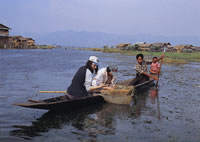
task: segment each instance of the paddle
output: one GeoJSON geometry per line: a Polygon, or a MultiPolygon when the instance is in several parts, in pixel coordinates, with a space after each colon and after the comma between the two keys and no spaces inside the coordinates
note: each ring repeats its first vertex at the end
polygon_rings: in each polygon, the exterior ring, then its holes
{"type": "MultiPolygon", "coordinates": [[[[93,96],[99,96],[103,97],[105,101],[109,103],[120,104],[130,104],[133,95],[130,93],[132,93],[132,89],[122,89],[118,90],[119,89],[115,90],[98,90],[94,92],[93,96]]],[[[67,93],[67,91],[39,91],[39,93],[67,93]]],[[[29,102],[34,103],[40,103],[40,101],[30,100],[28,100],[29,102]]]]}
{"type": "MultiPolygon", "coordinates": [[[[39,93],[67,93],[67,91],[39,91],[39,93]]],[[[116,90],[103,90],[99,91],[94,91],[98,93],[103,92],[111,92],[116,90]]],[[[127,89],[121,89],[122,92],[126,92],[130,90],[127,89]]]]}
{"type": "Polygon", "coordinates": [[[67,93],[67,91],[39,91],[39,93],[67,93]]]}
{"type": "MultiPolygon", "coordinates": [[[[156,83],[156,88],[157,88],[159,80],[160,72],[161,74],[161,69],[163,61],[163,58],[161,59],[160,70],[158,74],[158,79],[156,83]]],[[[166,49],[166,48],[165,46],[163,53],[164,56],[166,49]]]]}

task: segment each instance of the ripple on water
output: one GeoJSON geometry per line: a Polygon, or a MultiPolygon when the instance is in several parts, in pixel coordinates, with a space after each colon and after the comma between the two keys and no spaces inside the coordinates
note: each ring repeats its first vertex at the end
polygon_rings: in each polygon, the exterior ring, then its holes
{"type": "Polygon", "coordinates": [[[199,86],[200,78],[200,63],[193,63],[182,65],[171,65],[163,64],[159,84],[157,96],[150,91],[144,92],[140,92],[140,96],[137,99],[137,103],[131,106],[105,104],[99,107],[93,107],[86,110],[80,110],[69,113],[59,114],[52,114],[48,112],[40,110],[34,110],[26,108],[22,108],[12,105],[13,103],[26,101],[28,98],[39,99],[43,99],[61,94],[36,94],[40,90],[65,90],[70,83],[73,76],[79,67],[84,64],[90,55],[97,55],[100,59],[100,66],[104,67],[112,63],[118,64],[119,69],[118,76],[119,80],[131,79],[135,75],[134,66],[136,62],[135,57],[127,56],[116,54],[106,54],[98,52],[73,50],[55,49],[51,50],[3,50],[0,54],[1,61],[0,64],[0,104],[0,141],[62,141],[66,141],[66,137],[69,141],[149,141],[168,141],[172,140],[179,141],[198,141],[200,138],[199,133],[200,127],[199,123],[200,119],[200,84],[199,86]]]}

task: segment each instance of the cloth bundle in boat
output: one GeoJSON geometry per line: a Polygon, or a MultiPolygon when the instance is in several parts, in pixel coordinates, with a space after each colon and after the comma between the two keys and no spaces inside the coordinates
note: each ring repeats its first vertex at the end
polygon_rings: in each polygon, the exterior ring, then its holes
{"type": "Polygon", "coordinates": [[[133,91],[134,87],[132,86],[126,86],[120,85],[116,85],[115,90],[102,90],[100,95],[104,98],[104,100],[110,103],[119,104],[130,104],[131,101],[133,96],[133,91]]]}

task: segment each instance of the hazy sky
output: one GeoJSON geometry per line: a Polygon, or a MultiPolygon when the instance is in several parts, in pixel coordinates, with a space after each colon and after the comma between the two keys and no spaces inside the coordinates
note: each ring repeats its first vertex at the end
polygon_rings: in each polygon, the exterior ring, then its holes
{"type": "Polygon", "coordinates": [[[200,36],[200,0],[0,0],[0,23],[4,24],[12,28],[11,33],[23,33],[27,32],[36,33],[41,33],[59,31],[67,30],[97,32],[115,33],[124,34],[143,34],[175,36],[200,36]]]}

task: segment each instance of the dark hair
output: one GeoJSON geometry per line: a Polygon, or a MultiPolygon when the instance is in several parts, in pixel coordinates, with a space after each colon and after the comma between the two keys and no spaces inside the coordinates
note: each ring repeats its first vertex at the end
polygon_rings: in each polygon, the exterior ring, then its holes
{"type": "Polygon", "coordinates": [[[137,60],[140,56],[143,60],[143,54],[137,54],[136,57],[137,60]]]}
{"type": "Polygon", "coordinates": [[[108,74],[110,72],[111,72],[110,68],[108,66],[106,70],[108,74]]]}
{"type": "MultiPolygon", "coordinates": [[[[93,61],[88,60],[86,64],[86,68],[87,68],[93,73],[94,72],[91,66],[93,62],[93,61]]],[[[98,66],[96,66],[95,73],[96,75],[98,71],[98,66]]]]}
{"type": "Polygon", "coordinates": [[[155,57],[154,55],[153,59],[157,59],[156,55],[155,57]]]}
{"type": "Polygon", "coordinates": [[[96,66],[95,73],[96,75],[98,71],[98,66],[96,66]]]}

